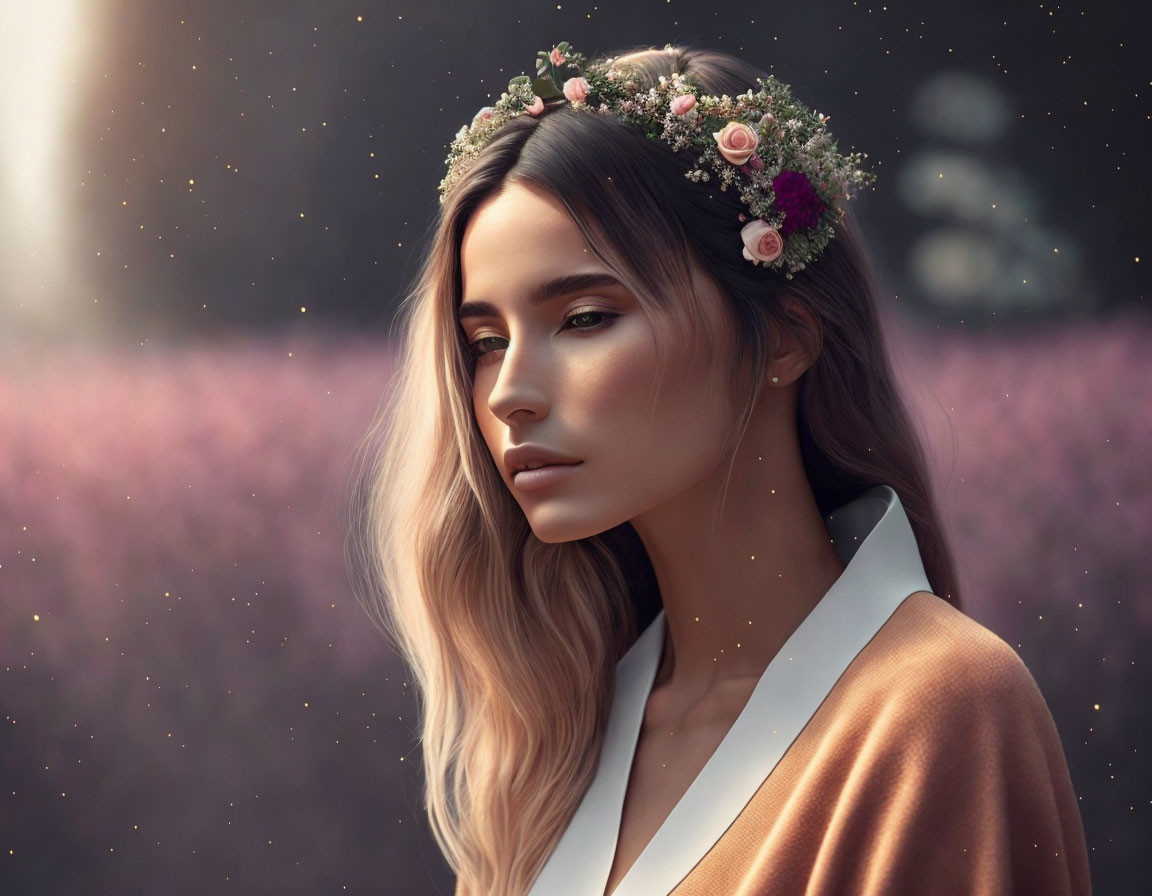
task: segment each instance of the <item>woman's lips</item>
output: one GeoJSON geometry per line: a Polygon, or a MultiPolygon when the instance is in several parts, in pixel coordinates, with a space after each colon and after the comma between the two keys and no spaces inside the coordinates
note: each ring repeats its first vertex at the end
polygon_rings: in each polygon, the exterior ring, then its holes
{"type": "Polygon", "coordinates": [[[567,479],[573,475],[577,467],[581,466],[582,462],[567,464],[549,464],[535,469],[518,471],[513,477],[513,482],[517,489],[524,491],[533,491],[545,488],[567,479]]]}

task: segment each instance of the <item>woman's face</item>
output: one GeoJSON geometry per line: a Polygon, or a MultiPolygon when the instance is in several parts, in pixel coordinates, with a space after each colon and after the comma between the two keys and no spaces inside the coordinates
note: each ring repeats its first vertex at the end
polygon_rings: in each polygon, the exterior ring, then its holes
{"type": "Polygon", "coordinates": [[[658,373],[655,332],[642,306],[623,285],[613,282],[578,284],[534,303],[531,298],[556,279],[595,274],[614,281],[562,206],[547,194],[513,183],[478,207],[465,231],[461,248],[463,292],[460,323],[466,340],[477,354],[473,383],[473,411],[493,460],[538,538],[553,543],[588,537],[637,518],[681,496],[717,471],[733,414],[709,351],[691,352],[689,338],[678,338],[669,351],[666,374],[679,382],[669,382],[652,403],[658,373]],[[518,487],[505,464],[504,451],[525,444],[543,447],[580,461],[563,480],[531,491],[518,487]]]}

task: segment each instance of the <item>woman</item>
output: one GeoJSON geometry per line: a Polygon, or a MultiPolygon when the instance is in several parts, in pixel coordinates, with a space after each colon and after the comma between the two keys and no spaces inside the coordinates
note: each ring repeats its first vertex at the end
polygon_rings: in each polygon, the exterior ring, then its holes
{"type": "Polygon", "coordinates": [[[409,662],[422,702],[421,728],[429,821],[463,894],[604,894],[1089,893],[1084,834],[1058,734],[1033,677],[1006,642],[964,615],[921,446],[889,366],[867,256],[843,201],[872,178],[858,167],[864,155],[839,156],[820,116],[793,100],[787,87],[728,54],[691,48],[642,49],[589,62],[562,42],[456,135],[441,188],[442,214],[416,287],[405,300],[403,347],[364,516],[365,607],[409,662]]]}

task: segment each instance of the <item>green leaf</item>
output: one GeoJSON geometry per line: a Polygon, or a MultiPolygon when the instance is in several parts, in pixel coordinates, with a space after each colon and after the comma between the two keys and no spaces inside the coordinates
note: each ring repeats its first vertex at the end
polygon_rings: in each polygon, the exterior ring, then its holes
{"type": "Polygon", "coordinates": [[[532,83],[532,80],[526,75],[520,75],[513,78],[509,81],[509,87],[510,89],[517,85],[532,83]]]}
{"type": "Polygon", "coordinates": [[[559,89],[551,76],[534,78],[531,83],[535,94],[545,100],[552,98],[564,96],[563,91],[559,89]]]}

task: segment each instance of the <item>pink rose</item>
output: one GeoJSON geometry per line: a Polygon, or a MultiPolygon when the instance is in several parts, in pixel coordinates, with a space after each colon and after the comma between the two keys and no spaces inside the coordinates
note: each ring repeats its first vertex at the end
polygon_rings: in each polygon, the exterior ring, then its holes
{"type": "Polygon", "coordinates": [[[566,60],[566,58],[558,48],[559,47],[554,47],[550,53],[551,62],[555,65],[562,65],[566,60]]]}
{"type": "Polygon", "coordinates": [[[671,101],[670,108],[672,113],[678,115],[682,115],[695,107],[697,102],[696,97],[691,94],[684,94],[676,97],[671,101]]]}
{"type": "Polygon", "coordinates": [[[566,80],[563,85],[563,93],[570,103],[585,102],[590,86],[584,77],[580,76],[566,80]]]}
{"type": "Polygon", "coordinates": [[[758,138],[754,130],[744,123],[733,121],[729,121],[720,132],[713,132],[712,136],[717,140],[718,150],[725,159],[735,165],[743,165],[754,154],[758,144],[758,138]]]}
{"type": "Polygon", "coordinates": [[[779,232],[772,226],[762,219],[756,218],[744,226],[741,231],[741,237],[744,244],[743,255],[745,259],[751,261],[755,264],[763,263],[768,264],[779,258],[783,250],[783,240],[779,232]]]}
{"type": "Polygon", "coordinates": [[[490,106],[486,106],[477,111],[473,119],[473,123],[479,120],[492,118],[494,111],[494,107],[490,106]]]}
{"type": "Polygon", "coordinates": [[[544,102],[539,96],[535,96],[533,102],[525,107],[526,112],[534,116],[538,116],[544,109],[544,102]]]}

